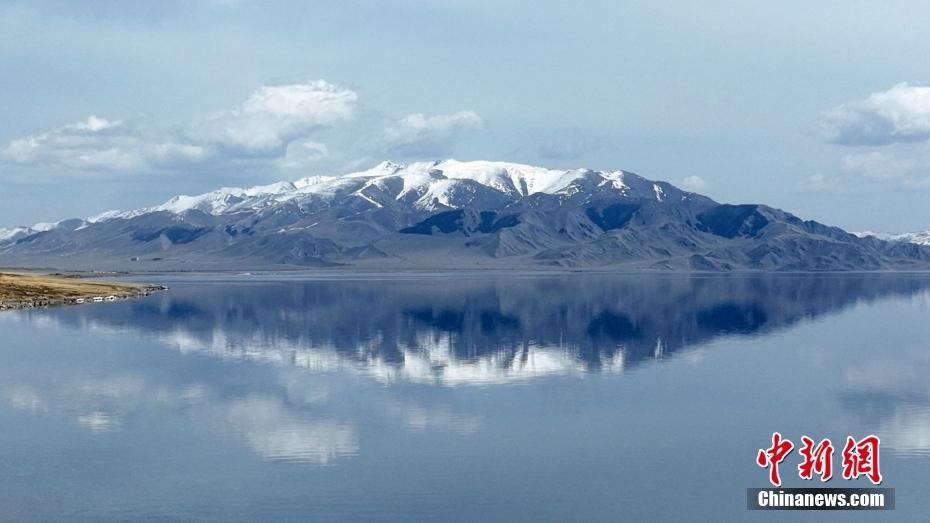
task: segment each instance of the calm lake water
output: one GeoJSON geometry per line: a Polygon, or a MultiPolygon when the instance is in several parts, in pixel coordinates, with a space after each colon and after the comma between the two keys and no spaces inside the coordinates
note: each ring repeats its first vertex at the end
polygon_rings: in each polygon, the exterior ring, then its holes
{"type": "MultiPolygon", "coordinates": [[[[336,520],[345,519],[722,521],[816,519],[927,521],[930,508],[930,275],[521,275],[481,274],[159,277],[171,290],[142,300],[0,314],[0,520],[336,520]],[[883,486],[897,488],[897,510],[889,513],[747,513],[745,488],[767,486],[767,472],[755,465],[756,451],[770,444],[773,430],[799,442],[801,435],[832,438],[841,447],[846,436],[881,436],[883,486]]],[[[798,480],[796,452],[781,467],[786,486],[819,486],[798,480]]],[[[836,478],[825,486],[871,487],[869,481],[836,478]]]]}

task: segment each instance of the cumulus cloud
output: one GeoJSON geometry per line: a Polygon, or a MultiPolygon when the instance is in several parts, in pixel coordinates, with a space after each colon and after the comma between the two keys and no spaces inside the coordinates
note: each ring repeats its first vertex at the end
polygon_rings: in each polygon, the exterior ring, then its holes
{"type": "Polygon", "coordinates": [[[247,172],[258,169],[305,169],[325,162],[329,165],[347,165],[354,161],[370,162],[373,157],[384,157],[424,159],[446,154],[459,138],[484,126],[478,113],[465,110],[454,113],[429,116],[417,113],[396,120],[369,110],[366,117],[358,117],[358,95],[355,91],[321,80],[284,85],[263,86],[254,91],[245,101],[228,110],[168,127],[156,125],[148,118],[117,120],[93,115],[84,120],[13,140],[0,151],[0,161],[44,173],[93,173],[144,174],[162,172],[247,172]]]}
{"type": "Polygon", "coordinates": [[[467,132],[481,129],[484,123],[481,117],[473,111],[465,110],[454,113],[429,116],[418,113],[408,115],[386,129],[384,135],[385,153],[404,156],[416,156],[420,155],[431,156],[446,154],[453,142],[467,132]]]}
{"type": "Polygon", "coordinates": [[[802,186],[807,190],[855,190],[850,188],[892,183],[903,187],[927,187],[930,183],[930,87],[900,83],[887,90],[873,93],[865,99],[842,105],[822,115],[820,125],[825,138],[831,143],[852,147],[839,156],[837,173],[822,175],[820,180],[810,180],[802,186]]]}
{"type": "Polygon", "coordinates": [[[707,188],[707,183],[702,177],[694,175],[685,177],[681,181],[681,187],[686,190],[691,191],[698,192],[707,188]]]}
{"type": "Polygon", "coordinates": [[[914,86],[904,83],[900,83],[885,91],[873,93],[866,99],[842,105],[822,115],[820,124],[825,137],[829,142],[850,146],[877,146],[898,143],[920,142],[930,140],[930,87],[914,86]]]}
{"type": "Polygon", "coordinates": [[[91,115],[88,119],[42,133],[12,140],[2,152],[3,159],[17,164],[36,165],[54,169],[105,170],[132,171],[170,163],[180,160],[189,161],[202,159],[208,155],[204,146],[179,142],[170,135],[148,136],[138,127],[119,121],[111,121],[91,115]]]}
{"type": "Polygon", "coordinates": [[[256,91],[241,105],[223,113],[215,115],[195,124],[192,134],[194,138],[207,143],[238,150],[245,154],[256,155],[280,154],[291,141],[315,129],[327,127],[352,117],[358,97],[354,91],[336,86],[321,80],[299,84],[262,87],[256,91]]]}

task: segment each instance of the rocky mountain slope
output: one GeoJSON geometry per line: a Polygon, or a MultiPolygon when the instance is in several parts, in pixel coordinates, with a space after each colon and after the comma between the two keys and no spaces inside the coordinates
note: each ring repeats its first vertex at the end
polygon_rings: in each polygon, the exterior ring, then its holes
{"type": "Polygon", "coordinates": [[[87,219],[76,219],[0,233],[0,265],[106,269],[189,269],[311,267],[348,265],[373,268],[507,268],[542,267],[705,270],[869,270],[930,268],[930,248],[914,244],[861,237],[760,204],[719,204],[709,198],[623,171],[557,170],[503,162],[445,160],[404,165],[385,162],[365,171],[335,176],[318,176],[246,189],[225,188],[198,196],[179,196],[155,207],[122,212],[112,211],[87,219]]]}

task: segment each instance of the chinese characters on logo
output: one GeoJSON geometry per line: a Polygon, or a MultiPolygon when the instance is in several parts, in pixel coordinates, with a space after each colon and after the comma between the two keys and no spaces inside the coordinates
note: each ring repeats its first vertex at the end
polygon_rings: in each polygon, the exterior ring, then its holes
{"type": "Polygon", "coordinates": [[[772,446],[768,449],[760,449],[757,458],[757,463],[761,468],[769,467],[770,482],[776,486],[781,486],[781,481],[779,471],[779,464],[784,460],[794,447],[794,445],[790,440],[782,439],[781,433],[775,432],[772,437],[772,446]]]}
{"type": "MultiPolygon", "coordinates": [[[[875,486],[883,482],[879,466],[879,453],[880,439],[873,434],[861,439],[856,441],[852,436],[848,437],[842,451],[842,477],[847,480],[857,479],[860,475],[868,478],[875,486]]],[[[799,451],[804,460],[797,467],[800,479],[811,480],[816,474],[822,483],[828,481],[833,477],[833,461],[834,447],[830,439],[826,438],[817,443],[806,435],[801,438],[802,445],[799,451]]],[[[775,432],[772,436],[772,446],[758,451],[756,462],[758,466],[769,469],[769,482],[776,487],[781,486],[779,466],[796,446],[792,441],[782,437],[781,433],[775,432]]]]}
{"type": "Polygon", "coordinates": [[[847,441],[843,451],[843,479],[855,479],[864,474],[874,484],[881,484],[882,478],[879,468],[879,449],[880,441],[877,436],[871,435],[858,441],[854,440],[851,436],[847,437],[847,441]]]}
{"type": "Polygon", "coordinates": [[[815,473],[820,476],[820,480],[823,482],[829,481],[832,477],[832,457],[834,448],[830,439],[823,439],[814,448],[814,441],[806,435],[802,437],[803,447],[799,450],[805,460],[798,466],[799,476],[803,479],[811,480],[815,473]]]}

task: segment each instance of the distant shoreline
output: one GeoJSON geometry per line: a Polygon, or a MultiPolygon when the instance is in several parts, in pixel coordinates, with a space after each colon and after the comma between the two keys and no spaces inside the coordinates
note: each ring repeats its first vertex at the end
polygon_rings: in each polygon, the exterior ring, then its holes
{"type": "MultiPolygon", "coordinates": [[[[296,277],[303,276],[403,275],[440,275],[444,276],[494,274],[507,275],[626,275],[710,276],[811,275],[930,275],[929,269],[835,270],[779,270],[745,269],[724,271],[716,270],[675,270],[620,267],[441,267],[376,267],[352,265],[317,267],[263,267],[247,269],[237,268],[146,269],[130,270],[63,270],[52,268],[0,267],[0,273],[41,274],[51,277],[73,281],[84,280],[143,278],[166,276],[230,276],[253,277],[286,276],[296,277]]],[[[149,285],[149,292],[164,289],[158,285],[149,285]]],[[[126,285],[146,286],[142,284],[126,283],[126,285]]]]}
{"type": "Polygon", "coordinates": [[[347,265],[330,266],[261,266],[250,268],[230,267],[164,268],[114,269],[108,270],[62,269],[51,267],[0,266],[0,274],[30,274],[70,280],[95,280],[103,278],[122,278],[173,275],[215,275],[252,276],[316,274],[428,274],[435,273],[568,274],[602,274],[709,275],[814,274],[930,274],[930,268],[914,268],[803,270],[738,269],[728,270],[666,269],[621,266],[582,267],[513,266],[481,266],[475,267],[463,266],[433,267],[427,266],[405,267],[391,266],[347,265]]]}
{"type": "Polygon", "coordinates": [[[161,286],[97,281],[88,279],[84,274],[45,274],[29,272],[0,272],[0,310],[16,310],[109,302],[145,296],[166,288],[161,286]]]}

